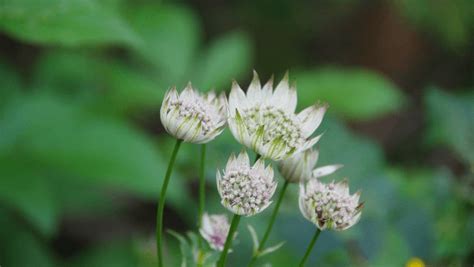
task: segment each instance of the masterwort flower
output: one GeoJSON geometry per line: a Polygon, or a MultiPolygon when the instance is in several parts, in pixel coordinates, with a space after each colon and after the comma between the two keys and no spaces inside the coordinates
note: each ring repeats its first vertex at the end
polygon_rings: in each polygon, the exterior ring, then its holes
{"type": "Polygon", "coordinates": [[[233,154],[229,159],[226,168],[222,174],[217,170],[217,188],[222,199],[221,204],[235,214],[249,216],[259,213],[269,206],[277,185],[273,178],[274,174],[272,168],[269,164],[266,168],[263,159],[259,159],[252,168],[249,162],[249,158],[246,152],[241,152],[236,158],[233,154]]]}
{"type": "Polygon", "coordinates": [[[292,183],[297,183],[306,181],[312,178],[317,178],[332,174],[337,170],[343,166],[339,164],[333,165],[329,165],[321,167],[314,169],[317,163],[319,155],[319,151],[311,148],[303,152],[297,153],[291,157],[290,157],[279,162],[279,170],[282,176],[287,180],[292,183]]]}
{"type": "Polygon", "coordinates": [[[254,76],[246,94],[234,80],[229,98],[229,114],[228,123],[232,133],[237,140],[242,144],[252,149],[265,158],[276,160],[280,160],[307,149],[313,146],[320,138],[320,136],[311,139],[313,132],[317,129],[321,122],[328,105],[315,104],[305,109],[297,115],[295,112],[297,101],[296,86],[289,86],[288,77],[288,72],[273,92],[272,78],[262,88],[258,76],[254,71],[254,76]]]}
{"type": "Polygon", "coordinates": [[[202,226],[200,230],[199,230],[204,239],[209,243],[210,247],[215,250],[222,251],[229,231],[230,226],[226,215],[222,214],[223,215],[209,215],[206,213],[204,213],[202,219],[202,226]]]}
{"type": "Polygon", "coordinates": [[[322,230],[326,229],[343,230],[347,229],[357,223],[360,217],[363,204],[359,202],[360,192],[350,196],[347,180],[338,183],[332,182],[328,184],[324,184],[317,179],[311,179],[305,184],[301,183],[300,188],[299,203],[300,209],[305,218],[314,223],[318,228],[322,230]]]}
{"type": "Polygon", "coordinates": [[[177,138],[187,142],[200,144],[209,142],[222,132],[225,126],[227,117],[227,101],[224,93],[217,97],[213,91],[206,94],[202,94],[195,90],[190,82],[185,89],[179,94],[175,88],[170,89],[166,94],[161,108],[160,115],[162,123],[167,132],[177,138]]]}

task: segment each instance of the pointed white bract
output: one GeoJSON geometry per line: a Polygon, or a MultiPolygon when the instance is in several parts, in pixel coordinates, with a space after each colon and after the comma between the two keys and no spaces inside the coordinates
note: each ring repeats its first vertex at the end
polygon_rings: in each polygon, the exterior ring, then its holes
{"type": "Polygon", "coordinates": [[[296,114],[295,111],[297,102],[296,87],[289,85],[287,73],[281,81],[273,91],[272,79],[262,87],[256,72],[254,72],[254,77],[246,93],[245,93],[234,80],[229,98],[229,114],[228,123],[231,131],[235,138],[242,144],[250,148],[265,158],[276,160],[280,160],[307,149],[311,147],[319,140],[321,136],[311,138],[313,132],[317,129],[321,122],[328,105],[315,104],[296,114]]]}
{"type": "Polygon", "coordinates": [[[219,215],[209,215],[205,213],[202,218],[202,226],[199,231],[202,236],[209,244],[212,249],[219,251],[223,250],[230,226],[226,215],[223,214],[219,215]]]}
{"type": "Polygon", "coordinates": [[[217,97],[213,91],[206,94],[202,94],[195,90],[190,83],[179,95],[175,87],[171,89],[165,95],[161,108],[160,115],[162,123],[167,132],[177,138],[187,142],[200,144],[209,142],[222,132],[225,126],[227,118],[227,101],[224,93],[217,97]]]}
{"type": "Polygon", "coordinates": [[[253,166],[250,166],[249,158],[246,152],[241,152],[236,158],[233,154],[229,159],[226,168],[222,174],[217,170],[217,188],[222,200],[222,205],[234,213],[239,215],[250,216],[261,212],[271,204],[271,198],[275,191],[277,185],[274,179],[274,175],[272,167],[269,164],[266,168],[263,159],[259,159],[253,166]]]}
{"type": "Polygon", "coordinates": [[[333,173],[337,170],[343,166],[341,165],[329,165],[314,169],[317,163],[319,155],[319,151],[311,148],[296,154],[290,157],[279,162],[279,170],[282,176],[287,180],[292,183],[297,183],[306,181],[312,178],[318,178],[324,176],[329,175],[333,173]]]}
{"type": "Polygon", "coordinates": [[[345,230],[357,223],[360,218],[363,204],[359,202],[360,192],[350,195],[347,181],[343,181],[338,183],[333,182],[326,184],[319,181],[319,179],[311,179],[306,184],[302,183],[300,184],[299,207],[304,217],[314,223],[321,230],[329,229],[340,230],[345,230]]]}

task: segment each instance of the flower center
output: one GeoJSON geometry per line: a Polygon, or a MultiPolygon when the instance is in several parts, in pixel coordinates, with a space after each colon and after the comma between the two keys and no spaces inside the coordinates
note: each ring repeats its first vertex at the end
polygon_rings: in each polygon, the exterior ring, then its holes
{"type": "Polygon", "coordinates": [[[355,208],[351,200],[350,201],[350,196],[342,195],[335,191],[333,186],[329,185],[329,187],[324,190],[314,193],[306,200],[310,202],[315,209],[318,220],[321,224],[327,224],[331,225],[335,224],[335,227],[343,227],[348,224],[354,215],[355,208]]]}
{"type": "Polygon", "coordinates": [[[170,112],[177,112],[178,116],[184,119],[193,120],[197,119],[199,121],[202,132],[204,135],[213,130],[215,127],[211,118],[212,106],[206,103],[204,100],[200,101],[190,101],[177,100],[169,102],[169,107],[170,112]]]}
{"type": "Polygon", "coordinates": [[[239,209],[243,209],[245,214],[253,214],[259,211],[261,207],[268,203],[271,196],[272,183],[267,181],[262,177],[250,175],[248,170],[234,170],[226,173],[221,180],[221,184],[223,199],[229,202],[231,206],[237,207],[239,209]]]}
{"type": "Polygon", "coordinates": [[[251,137],[259,128],[264,127],[263,136],[263,143],[266,144],[276,139],[281,140],[284,144],[288,151],[297,148],[302,145],[305,141],[301,133],[301,130],[295,116],[293,114],[289,114],[272,106],[259,107],[255,106],[248,109],[244,109],[242,113],[243,120],[246,122],[247,129],[251,137]]]}

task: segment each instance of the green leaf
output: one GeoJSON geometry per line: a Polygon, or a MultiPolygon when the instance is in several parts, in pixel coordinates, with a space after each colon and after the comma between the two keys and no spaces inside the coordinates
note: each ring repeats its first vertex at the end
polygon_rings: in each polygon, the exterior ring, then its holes
{"type": "Polygon", "coordinates": [[[8,213],[4,210],[0,208],[0,258],[2,266],[29,267],[33,266],[42,267],[53,267],[55,264],[51,251],[47,248],[47,244],[38,239],[21,221],[16,220],[8,213]]]}
{"type": "Polygon", "coordinates": [[[97,2],[90,0],[70,0],[66,1],[56,0],[5,0],[0,3],[0,29],[12,36],[26,42],[48,45],[53,44],[68,46],[75,46],[109,44],[122,44],[134,46],[140,44],[140,39],[120,16],[111,10],[102,6],[97,2]]]}
{"type": "Polygon", "coordinates": [[[18,74],[13,67],[5,62],[0,58],[0,79],[2,82],[0,89],[0,110],[10,97],[12,97],[19,93],[22,86],[20,78],[18,74]]]}
{"type": "Polygon", "coordinates": [[[385,236],[383,238],[383,243],[381,246],[381,253],[373,260],[372,265],[375,266],[383,266],[392,267],[403,266],[407,262],[409,258],[411,253],[409,249],[409,245],[395,229],[390,228],[385,232],[385,236]],[[388,262],[387,259],[391,259],[388,262]]]}
{"type": "Polygon", "coordinates": [[[428,117],[428,139],[432,145],[439,144],[446,145],[455,152],[467,163],[473,166],[474,162],[474,96],[458,96],[444,92],[435,88],[431,88],[427,93],[425,97],[425,101],[428,117]]]}
{"type": "Polygon", "coordinates": [[[183,83],[187,78],[185,75],[193,59],[198,44],[200,29],[195,15],[189,10],[183,7],[169,6],[154,4],[145,4],[143,5],[130,7],[128,13],[129,21],[136,31],[144,41],[137,49],[138,53],[146,60],[152,63],[158,68],[160,77],[165,85],[175,85],[178,83],[183,83]]]}
{"type": "Polygon", "coordinates": [[[404,15],[412,21],[417,26],[422,30],[429,32],[440,39],[445,46],[456,49],[469,47],[469,41],[472,40],[472,27],[474,20],[474,10],[471,0],[454,0],[447,2],[441,1],[419,0],[417,1],[405,0],[394,2],[404,15]]]}
{"type": "MultiPolygon", "coordinates": [[[[0,122],[0,131],[3,135],[0,144],[0,153],[12,153],[22,158],[28,158],[57,173],[72,177],[84,183],[95,185],[109,186],[138,193],[144,196],[156,197],[164,171],[164,161],[158,153],[154,143],[147,137],[124,122],[111,118],[96,116],[84,110],[79,106],[67,102],[57,97],[39,94],[24,97],[12,102],[6,110],[4,117],[0,122]]],[[[178,193],[181,187],[177,185],[171,193],[178,193]]]]}
{"type": "Polygon", "coordinates": [[[334,112],[346,118],[360,120],[366,120],[376,118],[398,110],[404,102],[404,98],[399,89],[385,78],[373,72],[362,69],[346,69],[327,67],[311,71],[298,73],[295,75],[297,83],[300,105],[301,107],[313,104],[319,100],[330,104],[330,112],[334,112]]]}
{"type": "Polygon", "coordinates": [[[107,266],[122,267],[133,267],[137,266],[138,260],[138,256],[135,252],[134,246],[132,242],[124,241],[118,241],[114,242],[109,242],[101,244],[98,244],[94,247],[88,249],[75,257],[63,266],[82,267],[103,267],[107,266]]]}
{"type": "Polygon", "coordinates": [[[98,55],[84,53],[59,50],[54,52],[44,54],[40,58],[35,68],[33,83],[35,87],[43,88],[47,90],[52,90],[65,96],[73,97],[75,101],[80,101],[89,104],[98,109],[121,114],[132,111],[142,111],[148,109],[158,109],[165,91],[165,87],[161,86],[159,82],[150,74],[134,66],[115,59],[111,59],[98,55]]]}
{"type": "Polygon", "coordinates": [[[20,211],[20,214],[24,215],[28,222],[37,228],[40,232],[46,236],[51,236],[56,229],[59,210],[59,206],[56,201],[53,188],[43,173],[41,173],[39,168],[31,168],[31,162],[29,167],[25,162],[21,162],[17,159],[12,160],[8,160],[4,158],[0,158],[0,185],[0,200],[9,206],[20,211]]]}
{"type": "Polygon", "coordinates": [[[230,81],[248,71],[248,68],[251,62],[251,48],[250,41],[246,35],[239,33],[232,33],[219,38],[213,42],[195,66],[196,73],[192,83],[203,90],[207,90],[213,88],[219,90],[228,89],[224,86],[230,85],[230,81]]]}

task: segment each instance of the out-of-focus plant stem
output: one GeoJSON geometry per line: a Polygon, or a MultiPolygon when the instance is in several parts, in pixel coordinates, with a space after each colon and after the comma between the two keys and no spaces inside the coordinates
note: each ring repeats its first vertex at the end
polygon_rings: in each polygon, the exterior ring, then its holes
{"type": "Polygon", "coordinates": [[[231,224],[222,253],[221,254],[219,260],[217,264],[218,267],[224,267],[228,251],[231,245],[233,240],[234,234],[240,221],[241,216],[234,213],[231,224]]]}
{"type": "Polygon", "coordinates": [[[158,266],[163,267],[162,239],[163,217],[163,213],[165,204],[165,200],[167,189],[173,168],[176,158],[178,152],[182,141],[178,139],[175,144],[168,166],[164,180],[161,189],[160,195],[158,201],[157,214],[156,221],[157,219],[156,226],[156,242],[157,248],[158,266]]]}
{"type": "Polygon", "coordinates": [[[262,239],[259,244],[257,251],[253,254],[252,258],[249,264],[249,267],[253,266],[259,256],[259,254],[264,248],[266,242],[269,236],[275,221],[278,212],[283,198],[284,198],[285,193],[287,188],[289,184],[289,181],[285,179],[285,181],[279,195],[277,200],[276,205],[272,213],[269,223],[262,239]]]}
{"type": "MultiPolygon", "coordinates": [[[[198,216],[198,220],[197,224],[198,230],[198,232],[202,225],[202,218],[205,206],[205,171],[206,149],[206,144],[202,144],[201,147],[201,156],[200,167],[199,188],[199,199],[198,216]]],[[[199,249],[202,250],[202,241],[203,241],[201,237],[199,237],[198,240],[199,249]]]]}
{"type": "Polygon", "coordinates": [[[301,267],[303,267],[313,248],[321,232],[321,231],[318,227],[307,249],[305,254],[302,259],[299,265],[301,267]]]}

